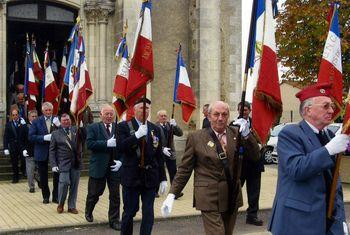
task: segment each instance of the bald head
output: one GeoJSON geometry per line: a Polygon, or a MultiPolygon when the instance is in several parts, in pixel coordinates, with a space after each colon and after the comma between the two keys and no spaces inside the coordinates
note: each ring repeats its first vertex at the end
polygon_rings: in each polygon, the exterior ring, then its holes
{"type": "Polygon", "coordinates": [[[229,105],[226,103],[222,101],[215,101],[209,105],[208,111],[209,115],[209,119],[212,129],[219,133],[223,133],[227,127],[229,115],[229,105]]]}
{"type": "Polygon", "coordinates": [[[103,123],[108,124],[112,123],[114,121],[115,115],[115,111],[113,107],[111,105],[107,104],[103,104],[101,107],[100,117],[103,123]]]}

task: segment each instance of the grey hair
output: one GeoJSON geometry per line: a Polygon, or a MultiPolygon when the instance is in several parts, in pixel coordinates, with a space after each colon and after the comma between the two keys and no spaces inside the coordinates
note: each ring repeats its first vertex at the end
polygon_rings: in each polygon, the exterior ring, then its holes
{"type": "Polygon", "coordinates": [[[39,115],[38,114],[37,110],[31,110],[28,112],[28,116],[32,115],[33,114],[39,115]]]}
{"type": "Polygon", "coordinates": [[[115,114],[115,110],[111,105],[106,103],[107,104],[103,104],[101,105],[101,109],[100,113],[102,114],[103,113],[105,109],[112,109],[114,114],[115,114]]]}
{"type": "Polygon", "coordinates": [[[157,113],[157,117],[159,117],[161,113],[165,113],[167,116],[167,111],[165,110],[159,110],[157,113]]]}
{"type": "Polygon", "coordinates": [[[215,101],[211,103],[208,108],[208,113],[210,114],[212,112],[213,106],[217,105],[215,104],[220,104],[220,103],[224,105],[228,112],[229,112],[229,107],[228,103],[221,101],[215,101]]]}
{"type": "Polygon", "coordinates": [[[42,109],[43,111],[45,107],[48,108],[53,109],[53,107],[52,103],[48,102],[44,102],[42,105],[42,109]]]}
{"type": "Polygon", "coordinates": [[[308,107],[312,105],[313,103],[313,98],[310,98],[305,100],[300,104],[299,108],[299,112],[302,118],[303,116],[304,118],[305,112],[305,107],[308,107]]]}

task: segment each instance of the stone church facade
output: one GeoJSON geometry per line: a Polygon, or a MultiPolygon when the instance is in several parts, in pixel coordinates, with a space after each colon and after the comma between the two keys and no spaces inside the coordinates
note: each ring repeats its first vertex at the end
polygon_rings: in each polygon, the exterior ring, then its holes
{"type": "MultiPolygon", "coordinates": [[[[215,100],[224,100],[230,104],[232,111],[235,111],[241,95],[241,1],[227,0],[153,0],[152,21],[155,79],[148,87],[147,94],[152,100],[151,120],[156,120],[156,112],[160,109],[165,109],[171,114],[173,88],[176,65],[176,50],[181,42],[183,55],[197,100],[197,109],[192,118],[191,128],[200,128],[202,119],[201,107],[205,104],[215,100]]],[[[0,111],[1,127],[3,127],[6,119],[8,104],[9,59],[11,47],[9,32],[14,35],[18,30],[12,28],[28,21],[35,22],[37,16],[43,24],[48,23],[55,27],[55,23],[66,20],[65,25],[72,25],[76,16],[79,15],[82,21],[87,57],[88,68],[94,89],[94,94],[89,103],[92,110],[97,116],[100,104],[112,101],[112,88],[119,61],[113,57],[122,32],[124,22],[128,20],[128,28],[127,39],[130,49],[132,47],[142,0],[50,0],[46,1],[34,0],[19,1],[15,0],[0,0],[0,111]]],[[[185,127],[181,122],[181,107],[176,107],[175,118],[185,127]]],[[[57,25],[57,30],[61,29],[57,25]]]]}

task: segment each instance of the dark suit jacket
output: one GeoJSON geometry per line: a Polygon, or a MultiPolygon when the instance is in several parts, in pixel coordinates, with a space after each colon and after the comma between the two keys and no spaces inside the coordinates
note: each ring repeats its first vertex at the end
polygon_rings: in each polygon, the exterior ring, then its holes
{"type": "Polygon", "coordinates": [[[112,129],[111,136],[108,136],[105,126],[103,122],[100,122],[91,124],[87,128],[87,137],[86,144],[87,142],[87,147],[91,152],[89,167],[89,176],[95,178],[104,178],[109,170],[110,174],[114,177],[118,177],[120,172],[110,172],[110,166],[115,164],[114,163],[111,158],[112,158],[111,153],[112,155],[112,148],[107,148],[107,140],[111,138],[115,132],[115,123],[112,123],[112,129]]]}
{"type": "Polygon", "coordinates": [[[29,129],[31,125],[30,123],[27,123],[26,126],[22,132],[20,132],[20,143],[21,151],[26,150],[27,150],[29,157],[34,157],[34,143],[30,141],[29,142],[28,135],[29,129]]]}
{"type": "MultiPolygon", "coordinates": [[[[159,122],[156,122],[156,125],[160,128],[161,138],[162,146],[164,147],[170,147],[166,145],[169,143],[168,142],[169,136],[168,137],[167,139],[166,137],[163,128],[159,122]]],[[[184,135],[182,129],[178,126],[173,126],[173,135],[180,136],[184,135]]],[[[175,159],[176,157],[176,153],[174,145],[174,141],[173,139],[170,145],[170,146],[172,153],[172,158],[175,159]]],[[[166,131],[167,129],[168,134],[169,135],[170,130],[170,125],[168,121],[165,125],[166,131]]],[[[168,156],[163,156],[166,157],[168,156]]]]}
{"type": "MultiPolygon", "coordinates": [[[[134,133],[131,135],[128,122],[124,121],[118,125],[118,152],[123,155],[123,167],[121,175],[121,181],[122,185],[130,187],[143,186],[149,188],[158,186],[160,182],[166,180],[164,165],[164,161],[162,153],[162,148],[160,140],[160,129],[154,124],[148,121],[147,122],[148,133],[146,138],[144,162],[148,169],[144,170],[139,168],[140,160],[136,150],[141,147],[142,138],[137,139],[134,133]]],[[[136,132],[138,129],[138,124],[134,117],[131,121],[133,128],[136,132]]]]}
{"type": "MultiPolygon", "coordinates": [[[[218,157],[215,144],[208,131],[208,129],[202,129],[189,134],[186,145],[185,152],[180,165],[171,186],[170,192],[176,195],[180,194],[194,171],[194,205],[197,210],[224,212],[228,210],[228,188],[224,171],[221,160],[218,157]]],[[[227,155],[230,165],[231,177],[235,167],[234,154],[236,150],[236,141],[238,134],[238,128],[227,127],[226,133],[227,141],[227,155]]],[[[250,134],[247,140],[243,138],[241,143],[249,152],[248,156],[256,158],[251,160],[258,160],[259,156],[259,148],[255,138],[250,134]]],[[[238,194],[236,202],[230,202],[239,207],[243,205],[241,189],[239,186],[239,191],[233,193],[238,194]]]]}
{"type": "Polygon", "coordinates": [[[20,145],[20,138],[27,127],[19,122],[16,128],[13,121],[9,121],[5,126],[4,136],[3,139],[3,143],[4,149],[8,149],[10,152],[10,154],[16,154],[20,153],[21,148],[20,145]]]}
{"type": "Polygon", "coordinates": [[[206,116],[203,120],[202,125],[202,129],[207,128],[211,127],[210,126],[210,122],[208,118],[206,116]]]}
{"type": "MultiPolygon", "coordinates": [[[[77,130],[75,127],[72,127],[70,131],[72,137],[70,140],[63,128],[60,128],[52,133],[52,136],[49,149],[49,154],[50,164],[52,168],[58,166],[60,172],[65,172],[70,171],[71,168],[81,169],[82,163],[80,160],[78,165],[75,165],[77,150],[76,134],[77,130]]],[[[81,152],[80,158],[83,156],[81,152]]]]}
{"type": "Polygon", "coordinates": [[[51,123],[50,130],[47,130],[46,122],[45,121],[45,117],[42,115],[33,121],[32,125],[30,126],[29,133],[29,141],[33,142],[35,144],[34,147],[34,157],[35,161],[47,161],[48,159],[49,144],[51,144],[47,141],[44,141],[44,135],[48,134],[57,129],[57,128],[52,122],[53,117],[51,117],[51,123]]]}

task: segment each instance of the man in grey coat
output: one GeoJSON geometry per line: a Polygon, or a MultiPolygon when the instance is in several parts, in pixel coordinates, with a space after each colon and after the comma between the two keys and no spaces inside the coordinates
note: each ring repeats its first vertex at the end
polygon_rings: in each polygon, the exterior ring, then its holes
{"type": "MultiPolygon", "coordinates": [[[[171,184],[177,171],[176,158],[176,153],[175,149],[173,135],[179,136],[179,137],[183,135],[183,131],[182,130],[177,124],[175,120],[176,119],[170,119],[168,122],[168,118],[166,110],[159,110],[157,113],[157,119],[156,125],[160,127],[161,133],[162,152],[163,152],[164,159],[169,175],[171,184]]],[[[184,195],[183,194],[182,192],[178,195],[176,195],[176,199],[184,195]]]]}
{"type": "Polygon", "coordinates": [[[52,135],[49,150],[49,155],[50,163],[52,168],[52,172],[59,172],[58,203],[57,211],[59,214],[63,212],[64,208],[64,204],[69,190],[68,205],[68,212],[74,214],[78,214],[78,210],[76,208],[76,203],[78,187],[80,176],[80,172],[82,165],[80,160],[81,154],[77,149],[77,131],[76,127],[72,127],[70,116],[67,114],[62,114],[61,119],[61,128],[53,132],[52,135]]]}

